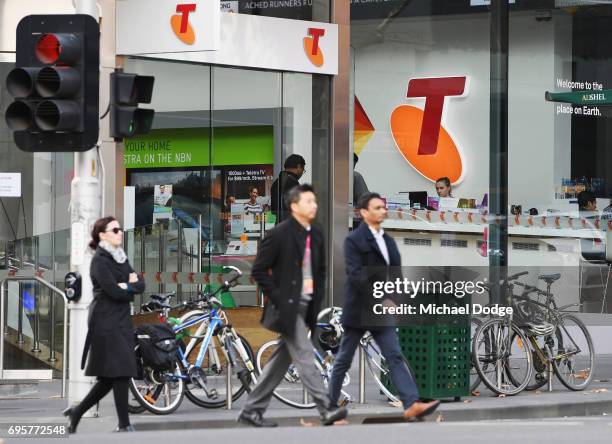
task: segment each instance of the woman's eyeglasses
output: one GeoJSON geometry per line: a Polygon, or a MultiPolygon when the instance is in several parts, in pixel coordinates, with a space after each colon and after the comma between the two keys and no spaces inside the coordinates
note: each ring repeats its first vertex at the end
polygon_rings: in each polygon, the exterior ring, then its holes
{"type": "Polygon", "coordinates": [[[107,232],[111,232],[111,231],[115,234],[117,234],[124,231],[123,230],[123,229],[118,227],[114,227],[116,228],[113,228],[105,231],[107,232]]]}

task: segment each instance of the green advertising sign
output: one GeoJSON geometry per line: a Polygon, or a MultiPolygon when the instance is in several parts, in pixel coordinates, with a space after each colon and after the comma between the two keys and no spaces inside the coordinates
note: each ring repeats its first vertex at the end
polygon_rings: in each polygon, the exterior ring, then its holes
{"type": "Polygon", "coordinates": [[[161,168],[210,166],[212,156],[212,164],[216,166],[250,164],[274,164],[274,149],[273,126],[249,126],[247,127],[235,127],[213,128],[212,145],[210,141],[210,128],[202,128],[154,130],[143,136],[125,139],[124,160],[124,167],[129,169],[134,168],[161,168]]]}
{"type": "Polygon", "coordinates": [[[612,105],[612,89],[606,89],[608,90],[590,91],[578,91],[557,93],[545,92],[545,98],[547,101],[568,103],[579,105],[612,105]]]}

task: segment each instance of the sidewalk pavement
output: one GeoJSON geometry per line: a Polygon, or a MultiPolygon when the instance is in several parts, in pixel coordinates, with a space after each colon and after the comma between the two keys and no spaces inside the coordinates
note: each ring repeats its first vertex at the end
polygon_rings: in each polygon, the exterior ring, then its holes
{"type": "MultiPolygon", "coordinates": [[[[428,421],[443,421],[448,422],[516,419],[530,419],[572,416],[612,415],[612,381],[599,377],[586,391],[574,392],[568,390],[555,380],[552,392],[547,392],[545,388],[536,392],[524,392],[514,397],[497,397],[480,385],[480,396],[471,396],[456,402],[443,402],[437,413],[430,417],[428,421]]],[[[219,409],[203,409],[192,404],[185,398],[177,411],[170,415],[158,416],[147,413],[131,415],[131,420],[137,430],[146,431],[223,428],[237,427],[235,420],[244,402],[245,396],[235,402],[233,410],[219,409]]],[[[0,416],[2,423],[66,423],[61,414],[68,401],[59,397],[60,381],[40,382],[37,392],[27,395],[0,398],[0,416]]],[[[386,402],[373,384],[369,384],[366,393],[366,404],[353,403],[349,405],[349,424],[375,424],[402,422],[402,409],[386,402]]],[[[319,424],[316,410],[298,410],[274,400],[265,417],[277,420],[281,426],[310,426],[319,424]]],[[[108,395],[100,404],[99,418],[84,418],[79,426],[80,434],[111,432],[115,429],[117,423],[112,395],[108,395]]]]}

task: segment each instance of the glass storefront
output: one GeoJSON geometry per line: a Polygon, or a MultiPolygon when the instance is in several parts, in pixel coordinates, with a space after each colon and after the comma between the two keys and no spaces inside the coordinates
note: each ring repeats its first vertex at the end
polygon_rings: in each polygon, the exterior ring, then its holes
{"type": "Polygon", "coordinates": [[[507,52],[501,56],[508,66],[508,91],[496,89],[502,84],[491,78],[492,38],[490,2],[399,2],[351,2],[352,85],[354,92],[353,151],[356,159],[354,182],[380,193],[387,201],[390,216],[385,225],[400,247],[404,265],[486,266],[492,263],[492,256],[503,257],[503,263],[530,271],[521,281],[546,289],[542,274],[562,273],[551,288],[559,305],[574,304],[573,308],[592,329],[596,348],[602,355],[610,352],[600,328],[611,324],[608,282],[609,264],[605,257],[612,181],[607,150],[610,119],[610,85],[608,37],[612,15],[612,8],[605,2],[553,1],[518,1],[509,3],[509,36],[507,52]],[[508,126],[507,161],[494,152],[491,135],[499,131],[498,122],[508,126]],[[490,229],[503,225],[508,234],[507,247],[492,248],[490,229]],[[492,189],[507,196],[507,212],[491,212],[490,200],[492,189]],[[495,114],[491,99],[498,93],[508,105],[508,114],[495,114]],[[507,183],[499,172],[507,168],[507,183]]]}
{"type": "MultiPolygon", "coordinates": [[[[230,306],[253,306],[261,303],[254,283],[248,278],[260,239],[278,222],[279,215],[273,205],[272,190],[288,156],[302,156],[306,168],[300,179],[300,183],[311,183],[319,193],[319,223],[326,228],[330,217],[327,202],[329,142],[329,79],[324,76],[181,64],[132,58],[126,65],[125,71],[156,75],[156,84],[152,106],[157,111],[151,134],[125,141],[124,160],[128,190],[134,190],[133,220],[136,230],[127,237],[133,263],[144,271],[188,271],[219,274],[225,265],[235,265],[246,275],[241,282],[224,301],[230,306]],[[160,229],[166,231],[160,241],[160,229]]],[[[178,290],[180,299],[194,292],[197,287],[163,283],[160,290],[178,290]]],[[[130,206],[125,207],[130,220],[130,206]]]]}

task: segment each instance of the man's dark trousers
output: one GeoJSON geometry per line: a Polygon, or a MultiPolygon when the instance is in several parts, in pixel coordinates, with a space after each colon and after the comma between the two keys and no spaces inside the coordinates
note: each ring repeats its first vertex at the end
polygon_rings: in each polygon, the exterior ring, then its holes
{"type": "MultiPolygon", "coordinates": [[[[382,327],[371,331],[374,339],[386,361],[391,380],[396,388],[400,399],[405,409],[409,408],[414,402],[418,401],[418,390],[400,349],[396,333],[394,327],[382,327]]],[[[329,396],[332,407],[337,405],[345,374],[349,369],[360,340],[367,330],[354,328],[345,326],[342,336],[340,349],[334,360],[332,375],[329,384],[329,396]]]]}

